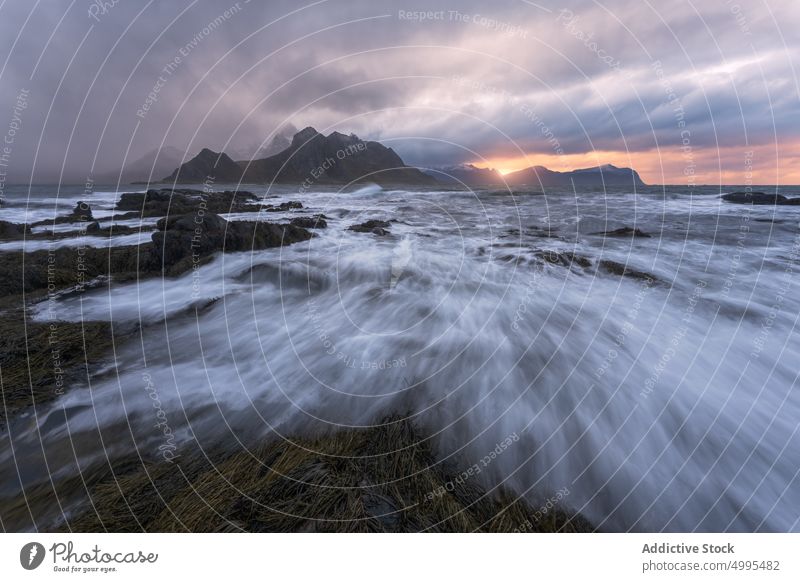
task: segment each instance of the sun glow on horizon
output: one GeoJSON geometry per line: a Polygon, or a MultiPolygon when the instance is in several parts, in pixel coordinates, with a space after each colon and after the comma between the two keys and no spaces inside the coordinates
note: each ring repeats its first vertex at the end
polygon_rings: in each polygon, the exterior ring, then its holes
{"type": "Polygon", "coordinates": [[[700,185],[727,184],[740,185],[748,183],[766,185],[778,184],[789,185],[800,185],[800,156],[788,153],[800,149],[796,143],[781,143],[777,152],[775,144],[752,147],[736,147],[700,149],[695,150],[691,167],[679,148],[665,148],[637,152],[615,151],[596,151],[574,154],[535,154],[513,157],[486,158],[471,163],[476,167],[483,169],[494,169],[504,176],[534,166],[543,166],[551,170],[563,172],[609,164],[619,167],[634,168],[646,184],[700,185]],[[776,165],[776,153],[781,163],[776,165]]]}

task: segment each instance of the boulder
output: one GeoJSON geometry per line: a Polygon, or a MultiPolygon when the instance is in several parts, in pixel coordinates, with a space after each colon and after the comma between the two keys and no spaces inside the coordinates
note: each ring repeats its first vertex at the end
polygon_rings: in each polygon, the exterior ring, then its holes
{"type": "Polygon", "coordinates": [[[94,220],[91,208],[88,204],[82,201],[78,201],[71,214],[63,217],[64,221],[73,222],[90,221],[94,220]]]}
{"type": "Polygon", "coordinates": [[[371,233],[380,236],[384,236],[389,234],[388,228],[390,228],[390,222],[378,220],[369,220],[360,224],[350,226],[347,230],[364,233],[371,233]]]}

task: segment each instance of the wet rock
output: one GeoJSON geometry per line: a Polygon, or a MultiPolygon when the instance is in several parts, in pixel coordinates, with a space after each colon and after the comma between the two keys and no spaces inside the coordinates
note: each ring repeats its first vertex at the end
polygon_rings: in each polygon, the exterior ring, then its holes
{"type": "Polygon", "coordinates": [[[255,194],[245,191],[204,192],[200,190],[186,189],[151,189],[144,193],[123,193],[114,210],[129,212],[117,218],[156,217],[193,213],[202,214],[207,212],[216,214],[234,212],[256,212],[260,209],[258,205],[252,203],[259,200],[255,194]]]}
{"type": "Polygon", "coordinates": [[[25,224],[20,224],[4,221],[0,221],[0,238],[5,239],[14,239],[21,238],[30,232],[30,227],[25,224]]]}
{"type": "Polygon", "coordinates": [[[581,256],[571,252],[567,252],[563,254],[570,259],[572,263],[582,268],[586,268],[591,267],[592,263],[591,260],[583,256],[581,256]]]}
{"type": "MultiPolygon", "coordinates": [[[[428,434],[404,419],[390,417],[367,429],[343,429],[313,440],[300,435],[268,441],[248,451],[200,450],[184,446],[175,461],[143,464],[138,456],[114,462],[112,469],[91,484],[92,505],[87,502],[68,513],[60,530],[66,532],[127,531],[168,532],[216,532],[232,530],[283,532],[521,532],[592,532],[595,528],[581,516],[559,504],[543,512],[500,486],[488,493],[475,479],[467,480],[456,468],[457,459],[448,465],[437,461],[428,434]],[[126,468],[125,479],[116,478],[126,468]]],[[[41,499],[52,503],[53,485],[41,492],[41,499]]]]}
{"type": "MultiPolygon", "coordinates": [[[[0,252],[0,271],[6,276],[0,279],[0,299],[26,293],[29,301],[42,296],[48,291],[59,291],[75,287],[86,288],[92,280],[102,277],[111,278],[116,282],[130,281],[161,275],[177,276],[191,269],[194,265],[206,262],[218,251],[228,252],[264,249],[309,240],[314,235],[310,231],[293,225],[258,222],[229,222],[214,214],[205,214],[198,225],[196,213],[161,219],[150,242],[108,248],[87,246],[82,248],[66,247],[57,249],[52,253],[46,250],[23,253],[17,252],[0,252]]],[[[139,232],[138,228],[119,226],[113,226],[90,233],[94,236],[139,232]]],[[[75,236],[75,231],[68,233],[38,233],[32,236],[37,238],[75,236]]]]}
{"type": "Polygon", "coordinates": [[[348,229],[355,232],[366,233],[371,233],[380,236],[384,236],[390,234],[388,230],[387,230],[391,225],[389,221],[373,220],[369,220],[360,224],[350,226],[348,229]]]}
{"type": "Polygon", "coordinates": [[[721,196],[722,199],[728,202],[739,204],[766,205],[800,205],[800,197],[790,198],[780,194],[769,194],[761,192],[733,192],[721,196]]]}
{"type": "Polygon", "coordinates": [[[604,271],[610,274],[627,277],[635,279],[653,282],[657,282],[658,278],[651,274],[633,269],[623,264],[609,260],[601,260],[599,263],[599,267],[604,271]]]}
{"type": "Polygon", "coordinates": [[[295,218],[290,221],[291,225],[303,228],[312,229],[318,228],[323,229],[327,227],[326,215],[321,214],[312,216],[295,218]]]}
{"type": "Polygon", "coordinates": [[[614,230],[602,232],[594,232],[589,234],[594,235],[599,235],[609,237],[618,237],[647,238],[651,238],[651,235],[642,231],[638,228],[623,227],[614,230]]]}
{"type": "Polygon", "coordinates": [[[62,218],[64,222],[82,222],[95,220],[90,206],[86,203],[82,201],[78,201],[72,213],[62,218]]]}
{"type": "MultiPolygon", "coordinates": [[[[0,387],[2,394],[3,405],[0,409],[0,427],[5,428],[7,419],[24,410],[36,405],[42,413],[47,405],[74,386],[86,385],[92,369],[101,367],[104,359],[113,347],[111,322],[80,321],[76,322],[58,321],[36,321],[27,316],[24,309],[11,309],[0,312],[0,324],[4,332],[0,335],[0,365],[2,365],[3,381],[0,387]],[[58,356],[58,375],[54,374],[53,354],[58,356]]],[[[123,339],[117,334],[117,341],[123,339]]],[[[115,328],[114,335],[120,331],[115,328]]]]}
{"type": "Polygon", "coordinates": [[[201,217],[193,213],[183,215],[166,217],[158,221],[157,230],[153,235],[153,259],[166,270],[185,270],[187,260],[197,261],[219,251],[231,252],[264,249],[307,240],[314,236],[308,230],[294,225],[241,221],[228,221],[215,214],[206,213],[201,217]]]}

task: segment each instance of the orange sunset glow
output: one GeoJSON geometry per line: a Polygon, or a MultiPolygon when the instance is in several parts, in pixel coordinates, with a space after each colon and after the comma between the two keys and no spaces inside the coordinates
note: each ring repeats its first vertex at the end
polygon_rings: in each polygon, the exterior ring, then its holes
{"type": "Polygon", "coordinates": [[[533,166],[544,166],[553,171],[565,171],[608,164],[635,168],[647,184],[699,185],[728,184],[737,185],[748,184],[771,184],[800,185],[800,156],[795,154],[800,144],[784,144],[777,153],[774,143],[764,146],[722,148],[718,150],[697,148],[689,158],[681,150],[667,148],[638,152],[610,151],[597,151],[578,154],[532,154],[525,156],[502,158],[490,158],[474,162],[475,167],[496,169],[500,174],[504,175],[533,166]]]}

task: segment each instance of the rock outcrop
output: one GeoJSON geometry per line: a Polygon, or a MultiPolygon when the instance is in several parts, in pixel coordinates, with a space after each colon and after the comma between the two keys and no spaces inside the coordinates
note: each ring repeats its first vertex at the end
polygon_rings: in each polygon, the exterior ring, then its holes
{"type": "Polygon", "coordinates": [[[800,205],[800,197],[790,198],[780,194],[768,194],[761,192],[733,192],[721,196],[722,199],[728,202],[739,204],[766,205],[800,205]]]}
{"type": "Polygon", "coordinates": [[[173,215],[161,219],[157,224],[157,230],[152,236],[153,246],[151,250],[156,267],[161,266],[168,271],[185,270],[185,262],[189,260],[196,262],[219,251],[230,252],[254,250],[280,246],[310,239],[313,235],[306,229],[290,224],[279,224],[251,221],[227,221],[216,214],[208,213],[199,216],[195,213],[180,215],[173,215]]]}
{"type": "Polygon", "coordinates": [[[208,212],[216,214],[234,212],[257,212],[261,206],[253,203],[260,200],[255,194],[245,191],[228,191],[207,193],[200,190],[184,189],[151,189],[144,193],[123,193],[116,206],[117,211],[130,213],[130,217],[161,217],[169,215],[178,215],[194,212],[208,212]]]}
{"type": "Polygon", "coordinates": [[[25,235],[30,233],[30,227],[26,224],[20,224],[4,221],[0,221],[0,239],[15,239],[23,237],[25,235]]]}
{"type": "Polygon", "coordinates": [[[327,228],[327,217],[323,214],[319,214],[317,215],[293,218],[290,222],[291,225],[309,229],[323,229],[327,228]]]}
{"type": "Polygon", "coordinates": [[[369,220],[363,223],[350,226],[348,230],[361,233],[371,233],[380,236],[384,236],[389,234],[388,228],[392,225],[387,221],[375,220],[369,220]]]}

